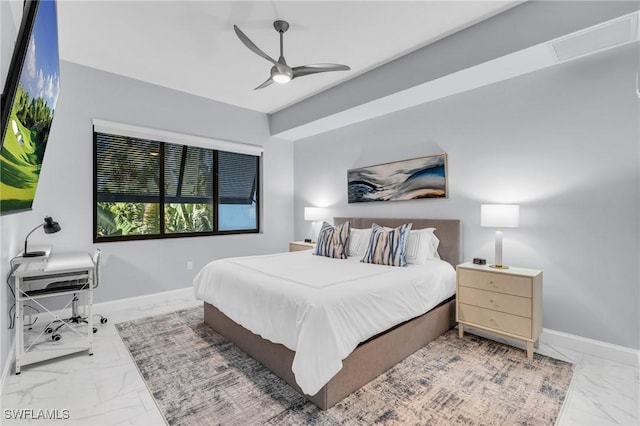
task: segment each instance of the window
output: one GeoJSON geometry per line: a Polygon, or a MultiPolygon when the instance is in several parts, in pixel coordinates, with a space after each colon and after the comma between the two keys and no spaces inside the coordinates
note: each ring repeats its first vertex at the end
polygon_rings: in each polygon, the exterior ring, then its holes
{"type": "Polygon", "coordinates": [[[213,201],[214,159],[214,151],[207,149],[182,145],[164,144],[164,175],[165,197],[164,203],[165,219],[165,233],[200,232],[213,231],[214,215],[213,201]]]}
{"type": "Polygon", "coordinates": [[[259,221],[258,208],[259,156],[250,154],[192,146],[97,131],[94,127],[94,177],[95,181],[94,204],[94,242],[255,232],[259,231],[259,221]]]}

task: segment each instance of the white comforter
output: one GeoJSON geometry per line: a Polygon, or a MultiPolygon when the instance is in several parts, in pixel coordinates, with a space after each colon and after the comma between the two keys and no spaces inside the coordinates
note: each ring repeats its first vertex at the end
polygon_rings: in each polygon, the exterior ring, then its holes
{"type": "Polygon", "coordinates": [[[406,267],[394,267],[361,263],[357,257],[341,260],[312,255],[310,251],[297,252],[216,260],[205,266],[194,279],[195,296],[213,305],[238,324],[273,342],[282,344],[296,352],[292,368],[298,385],[307,395],[315,395],[342,367],[342,361],[363,341],[402,322],[423,314],[455,293],[455,273],[451,264],[438,260],[428,261],[426,265],[411,264],[406,267]]]}

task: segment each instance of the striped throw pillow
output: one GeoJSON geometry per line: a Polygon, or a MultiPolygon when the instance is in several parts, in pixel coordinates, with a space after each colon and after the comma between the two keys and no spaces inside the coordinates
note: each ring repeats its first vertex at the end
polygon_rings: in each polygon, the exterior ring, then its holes
{"type": "Polygon", "coordinates": [[[361,262],[393,266],[407,266],[406,255],[406,243],[412,224],[408,223],[392,229],[387,229],[376,224],[372,224],[372,231],[367,250],[361,262]]]}
{"type": "Polygon", "coordinates": [[[348,254],[350,227],[349,220],[340,225],[335,227],[328,223],[324,222],[318,235],[316,247],[314,254],[316,255],[340,259],[347,259],[348,254]]]}

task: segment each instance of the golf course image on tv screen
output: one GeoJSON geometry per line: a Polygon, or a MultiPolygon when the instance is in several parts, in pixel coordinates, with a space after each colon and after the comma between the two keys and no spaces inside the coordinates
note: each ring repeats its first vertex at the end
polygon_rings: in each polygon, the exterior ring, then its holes
{"type": "Polygon", "coordinates": [[[59,67],[56,10],[55,2],[51,0],[36,1],[36,11],[31,33],[22,35],[29,36],[21,65],[14,68],[14,74],[19,75],[18,81],[9,104],[5,105],[9,110],[5,125],[5,131],[0,154],[0,213],[5,213],[30,209],[34,199],[46,148],[59,90],[59,67]]]}

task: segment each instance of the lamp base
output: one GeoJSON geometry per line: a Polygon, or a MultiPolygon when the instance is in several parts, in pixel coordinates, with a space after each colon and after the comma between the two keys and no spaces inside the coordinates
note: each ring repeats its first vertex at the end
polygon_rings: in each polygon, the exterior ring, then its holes
{"type": "Polygon", "coordinates": [[[489,267],[497,269],[509,269],[509,266],[501,265],[489,265],[489,267]]]}
{"type": "Polygon", "coordinates": [[[43,251],[33,251],[31,252],[26,252],[22,254],[22,257],[36,257],[45,256],[47,252],[43,251]]]}

